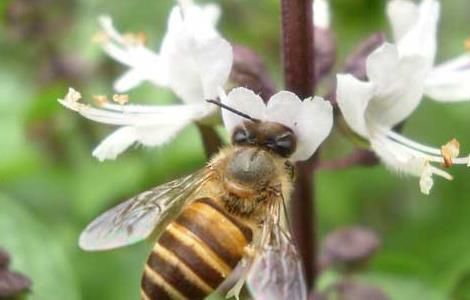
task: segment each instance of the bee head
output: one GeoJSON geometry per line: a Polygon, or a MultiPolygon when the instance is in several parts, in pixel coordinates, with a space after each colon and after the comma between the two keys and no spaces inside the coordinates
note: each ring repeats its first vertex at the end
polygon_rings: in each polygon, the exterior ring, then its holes
{"type": "Polygon", "coordinates": [[[297,139],[293,131],[289,128],[277,122],[263,122],[222,103],[214,100],[205,100],[208,102],[216,105],[246,119],[247,120],[233,130],[231,140],[232,144],[242,146],[254,146],[262,148],[280,156],[284,158],[288,158],[295,152],[297,144],[297,139]]]}
{"type": "Polygon", "coordinates": [[[279,123],[271,122],[259,122],[245,121],[234,129],[231,139],[232,144],[243,146],[255,146],[260,147],[276,154],[284,158],[287,158],[295,152],[297,141],[293,131],[289,128],[279,123]]]}

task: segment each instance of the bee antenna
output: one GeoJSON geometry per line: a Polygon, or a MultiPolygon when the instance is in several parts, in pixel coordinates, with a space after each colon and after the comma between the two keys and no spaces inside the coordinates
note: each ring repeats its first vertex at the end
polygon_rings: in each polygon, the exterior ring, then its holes
{"type": "Polygon", "coordinates": [[[231,107],[224,104],[219,101],[214,100],[210,99],[208,99],[205,101],[216,105],[233,113],[251,121],[256,122],[254,123],[260,122],[259,120],[252,117],[247,114],[241,112],[231,107]]]}

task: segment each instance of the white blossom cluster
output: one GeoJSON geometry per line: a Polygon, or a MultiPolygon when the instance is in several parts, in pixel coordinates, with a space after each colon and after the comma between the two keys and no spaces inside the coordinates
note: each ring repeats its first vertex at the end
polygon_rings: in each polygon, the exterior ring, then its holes
{"type": "MultiPolygon", "coordinates": [[[[220,98],[223,103],[255,118],[282,123],[294,131],[299,139],[297,150],[291,158],[295,161],[308,159],[330,133],[333,123],[332,106],[320,97],[301,100],[294,93],[282,91],[273,96],[266,105],[253,91],[243,88],[235,88],[226,95],[223,89],[229,77],[233,61],[232,46],[221,36],[216,27],[220,14],[220,9],[216,4],[199,5],[187,0],[178,2],[169,15],[167,30],[158,53],[146,47],[144,36],[122,34],[115,29],[109,16],[99,18],[103,32],[99,37],[103,49],[108,55],[127,67],[127,71],[114,82],[114,90],[119,93],[124,93],[147,81],[161,88],[169,88],[183,103],[172,105],[146,105],[128,104],[126,96],[116,95],[114,103],[102,97],[97,97],[101,105],[94,107],[80,102],[81,95],[72,88],[60,103],[89,119],[102,123],[114,125],[120,127],[102,141],[92,153],[100,160],[113,159],[132,145],[158,146],[168,143],[179,131],[192,122],[198,122],[218,113],[218,109],[204,100],[220,98]]],[[[370,147],[389,168],[403,173],[420,177],[421,192],[428,194],[433,184],[433,174],[451,180],[452,176],[434,165],[439,164],[449,167],[454,164],[468,164],[469,157],[459,157],[459,144],[456,139],[439,148],[422,145],[399,134],[393,129],[408,118],[426,96],[437,101],[446,102],[470,100],[470,54],[467,53],[436,66],[437,37],[441,3],[437,0],[422,0],[419,5],[410,0],[390,0],[387,6],[387,12],[393,32],[394,42],[386,42],[375,50],[367,59],[366,65],[367,81],[358,80],[350,74],[337,74],[337,102],[343,117],[352,130],[370,143],[370,147]]],[[[314,0],[315,27],[329,28],[331,22],[328,0],[314,0]]],[[[222,110],[224,123],[229,132],[242,120],[239,116],[222,110]]]]}

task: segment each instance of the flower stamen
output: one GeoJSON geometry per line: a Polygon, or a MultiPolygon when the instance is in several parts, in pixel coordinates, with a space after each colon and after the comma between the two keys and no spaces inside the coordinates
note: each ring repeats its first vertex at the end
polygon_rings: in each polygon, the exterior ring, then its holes
{"type": "Polygon", "coordinates": [[[78,103],[81,98],[81,93],[70,87],[69,88],[68,92],[64,98],[64,102],[65,101],[69,103],[78,103]]]}
{"type": "Polygon", "coordinates": [[[106,95],[95,95],[94,94],[93,99],[95,103],[98,107],[102,107],[109,103],[109,100],[106,95]]]}
{"type": "Polygon", "coordinates": [[[454,158],[458,157],[458,156],[460,152],[460,143],[454,138],[446,144],[441,147],[441,154],[444,161],[443,162],[443,167],[448,168],[452,167],[454,163],[453,160],[454,158]]]}
{"type": "Polygon", "coordinates": [[[128,103],[129,101],[129,96],[125,94],[114,94],[112,98],[114,102],[120,104],[120,105],[124,105],[128,103]]]}

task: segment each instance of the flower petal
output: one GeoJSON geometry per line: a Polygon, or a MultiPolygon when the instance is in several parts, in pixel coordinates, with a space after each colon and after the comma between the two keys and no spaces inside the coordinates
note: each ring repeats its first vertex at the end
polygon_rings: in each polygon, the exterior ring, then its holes
{"type": "Polygon", "coordinates": [[[445,102],[470,100],[470,54],[465,54],[442,64],[433,69],[426,79],[425,84],[425,93],[434,100],[445,102]]]}
{"type": "Polygon", "coordinates": [[[426,74],[425,59],[421,56],[407,56],[398,58],[397,50],[395,46],[387,43],[375,51],[368,57],[367,64],[367,73],[371,81],[376,84],[375,97],[371,100],[367,109],[367,118],[384,126],[389,127],[393,127],[408,117],[416,108],[419,104],[422,98],[424,87],[424,79],[426,74]]]}
{"type": "Polygon", "coordinates": [[[329,0],[317,0],[313,1],[313,19],[315,27],[326,29],[330,28],[330,11],[329,0]]]}
{"type": "Polygon", "coordinates": [[[228,79],[232,64],[233,56],[230,44],[217,33],[214,20],[208,20],[208,14],[214,18],[214,8],[207,7],[203,9],[197,6],[184,4],[182,13],[178,7],[173,9],[170,19],[168,31],[161,49],[161,53],[165,60],[171,65],[169,69],[170,85],[175,93],[186,103],[193,103],[217,97],[218,88],[223,86],[228,79]]]}
{"type": "Polygon", "coordinates": [[[107,159],[114,159],[121,153],[134,144],[136,140],[136,135],[134,127],[122,127],[111,134],[100,143],[93,151],[92,155],[98,159],[99,161],[103,161],[107,159]]]}
{"type": "MultiPolygon", "coordinates": [[[[220,91],[220,96],[222,103],[227,105],[233,108],[254,118],[258,119],[262,119],[265,113],[266,107],[261,97],[257,95],[252,91],[243,87],[239,87],[231,90],[227,97],[223,92],[224,91],[220,91]]],[[[225,109],[222,109],[222,115],[225,126],[230,135],[232,132],[233,128],[247,120],[242,117],[237,115],[225,109]]]]}
{"type": "Polygon", "coordinates": [[[78,102],[66,101],[59,98],[59,102],[66,107],[79,113],[85,117],[91,120],[102,123],[107,124],[123,126],[150,125],[160,125],[173,124],[187,120],[196,120],[204,118],[214,112],[214,108],[207,104],[191,105],[152,106],[134,105],[121,105],[107,104],[102,108],[95,108],[78,102]]]}
{"type": "Polygon", "coordinates": [[[181,129],[182,129],[191,122],[188,120],[185,122],[180,122],[179,124],[165,125],[142,126],[136,127],[130,126],[122,127],[111,134],[106,138],[94,149],[93,154],[98,160],[102,161],[108,159],[114,159],[128,148],[137,143],[147,146],[161,146],[171,141],[181,129]]]}
{"type": "Polygon", "coordinates": [[[347,123],[355,132],[364,137],[368,137],[368,132],[366,122],[366,110],[369,103],[373,97],[375,85],[373,83],[360,81],[349,74],[345,75],[339,74],[337,76],[337,88],[336,95],[338,104],[344,118],[347,123]]]}
{"type": "Polygon", "coordinates": [[[233,58],[232,49],[229,43],[221,38],[217,37],[207,40],[198,40],[183,34],[177,41],[178,46],[174,50],[170,52],[168,60],[172,62],[170,72],[170,84],[175,93],[186,103],[195,103],[204,101],[206,99],[211,99],[215,98],[219,87],[223,87],[227,80],[231,69],[233,58]]]}
{"type": "Polygon", "coordinates": [[[470,53],[466,53],[449,60],[434,67],[435,68],[431,71],[433,72],[437,72],[437,73],[445,71],[454,71],[465,70],[470,69],[470,53]]]}
{"type": "Polygon", "coordinates": [[[207,4],[203,5],[195,5],[192,0],[178,0],[183,13],[185,20],[189,21],[192,26],[204,27],[204,29],[212,32],[216,31],[215,28],[220,18],[221,12],[219,5],[212,3],[207,4]]]}
{"type": "Polygon", "coordinates": [[[370,81],[376,84],[378,90],[385,90],[391,84],[396,81],[396,74],[399,64],[399,56],[397,47],[394,45],[389,43],[385,43],[379,47],[375,50],[367,57],[366,64],[366,72],[368,77],[370,81]]]}
{"type": "Polygon", "coordinates": [[[407,0],[393,0],[388,2],[387,7],[387,14],[391,24],[395,40],[398,41],[415,25],[419,15],[419,11],[418,6],[414,2],[407,0]]]}
{"type": "Polygon", "coordinates": [[[448,180],[452,180],[452,176],[446,172],[431,165],[425,154],[413,150],[390,139],[383,135],[374,133],[370,139],[371,147],[387,167],[392,170],[402,174],[420,177],[420,188],[423,193],[428,194],[433,184],[432,175],[434,174],[442,177],[448,180]]]}
{"type": "Polygon", "coordinates": [[[199,66],[199,70],[203,87],[204,95],[205,99],[214,99],[218,94],[218,88],[224,86],[228,79],[231,71],[233,60],[233,53],[231,45],[225,40],[221,38],[214,38],[198,49],[195,58],[199,66]]]}
{"type": "Polygon", "coordinates": [[[400,56],[419,55],[425,58],[426,66],[430,69],[433,65],[436,54],[437,46],[437,30],[440,12],[440,3],[436,0],[422,0],[422,1],[419,7],[419,16],[414,26],[397,43],[400,55],[400,56]]]}
{"type": "Polygon", "coordinates": [[[330,133],[333,123],[332,105],[321,97],[309,98],[302,101],[294,93],[287,91],[281,91],[271,97],[268,103],[266,112],[263,120],[280,123],[288,127],[293,130],[297,138],[297,149],[289,159],[293,161],[300,161],[305,160],[312,156],[319,146],[330,133]]]}
{"type": "Polygon", "coordinates": [[[108,38],[104,40],[102,47],[105,52],[110,56],[121,63],[130,67],[130,74],[125,74],[115,85],[117,91],[122,92],[126,91],[136,86],[146,79],[157,85],[164,86],[168,85],[168,74],[167,65],[158,54],[145,47],[141,44],[130,43],[115,29],[109,16],[102,16],[99,19],[101,25],[108,38]]]}
{"type": "Polygon", "coordinates": [[[137,69],[130,69],[130,70],[126,72],[122,75],[114,82],[113,87],[117,92],[125,92],[130,90],[136,87],[142,83],[145,79],[144,77],[143,79],[142,73],[137,69]]]}
{"type": "Polygon", "coordinates": [[[470,69],[463,71],[433,73],[428,77],[425,83],[425,91],[426,95],[435,100],[444,102],[461,101],[465,101],[470,100],[470,69]]]}

